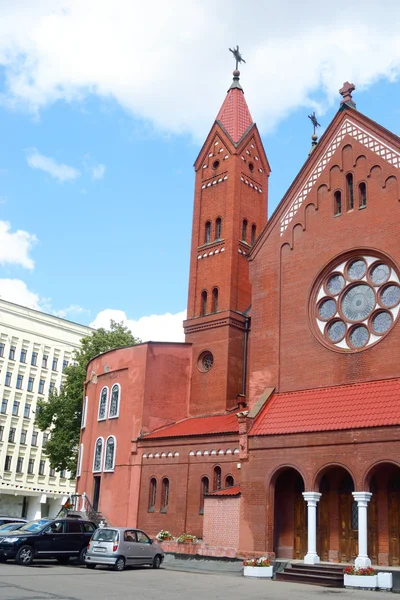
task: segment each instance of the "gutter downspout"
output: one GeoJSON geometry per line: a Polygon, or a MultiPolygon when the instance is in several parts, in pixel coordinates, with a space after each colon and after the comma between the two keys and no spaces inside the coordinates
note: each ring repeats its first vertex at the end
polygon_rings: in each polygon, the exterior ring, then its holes
{"type": "Polygon", "coordinates": [[[247,377],[247,369],[248,347],[248,337],[250,326],[250,317],[247,315],[245,319],[244,336],[243,363],[242,386],[242,390],[241,395],[244,399],[246,397],[247,377]]]}

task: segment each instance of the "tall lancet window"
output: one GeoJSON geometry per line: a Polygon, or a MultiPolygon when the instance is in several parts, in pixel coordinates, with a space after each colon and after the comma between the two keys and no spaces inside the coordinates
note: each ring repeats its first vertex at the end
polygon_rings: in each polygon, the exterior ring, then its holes
{"type": "Polygon", "coordinates": [[[108,394],[108,387],[103,387],[100,394],[99,406],[98,415],[98,420],[102,420],[106,419],[107,412],[108,394]]]}
{"type": "Polygon", "coordinates": [[[120,386],[119,384],[115,384],[112,386],[111,395],[109,413],[109,418],[114,418],[118,417],[119,413],[120,399],[120,386]]]}
{"type": "Polygon", "coordinates": [[[114,471],[115,463],[116,440],[114,436],[109,436],[111,437],[107,438],[105,452],[104,471],[114,471]]]}
{"type": "Polygon", "coordinates": [[[104,441],[102,437],[100,437],[96,439],[94,454],[93,468],[93,472],[101,472],[102,466],[103,449],[104,441]]]}

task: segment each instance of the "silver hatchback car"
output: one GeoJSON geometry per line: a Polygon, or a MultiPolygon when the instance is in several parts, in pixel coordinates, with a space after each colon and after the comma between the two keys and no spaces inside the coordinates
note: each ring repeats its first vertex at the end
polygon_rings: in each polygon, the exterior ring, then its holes
{"type": "Polygon", "coordinates": [[[164,559],[164,553],[160,545],[156,543],[141,530],[129,528],[109,527],[96,529],[89,543],[85,560],[86,568],[93,569],[98,565],[107,565],[118,571],[123,571],[125,566],[136,565],[149,565],[155,568],[159,568],[164,559]]]}

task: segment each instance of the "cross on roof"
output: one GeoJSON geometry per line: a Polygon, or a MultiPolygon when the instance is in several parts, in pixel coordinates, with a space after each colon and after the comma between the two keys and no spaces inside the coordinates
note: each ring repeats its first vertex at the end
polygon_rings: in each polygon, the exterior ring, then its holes
{"type": "Polygon", "coordinates": [[[343,99],[340,104],[348,103],[346,102],[350,102],[354,105],[354,102],[352,98],[351,93],[352,92],[356,89],[354,84],[353,83],[345,82],[339,92],[342,95],[343,99]]]}

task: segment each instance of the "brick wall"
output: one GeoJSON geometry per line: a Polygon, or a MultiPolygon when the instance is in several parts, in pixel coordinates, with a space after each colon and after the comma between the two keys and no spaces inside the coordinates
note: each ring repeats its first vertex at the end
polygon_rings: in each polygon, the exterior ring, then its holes
{"type": "Polygon", "coordinates": [[[206,544],[210,546],[224,546],[234,548],[238,548],[239,540],[240,501],[240,496],[235,497],[210,497],[205,499],[204,508],[204,518],[203,539],[206,544]]]}

